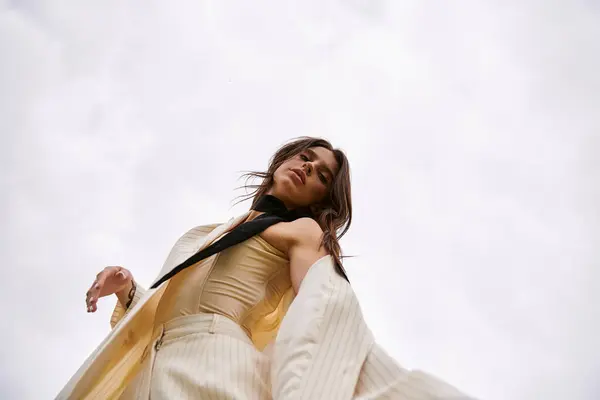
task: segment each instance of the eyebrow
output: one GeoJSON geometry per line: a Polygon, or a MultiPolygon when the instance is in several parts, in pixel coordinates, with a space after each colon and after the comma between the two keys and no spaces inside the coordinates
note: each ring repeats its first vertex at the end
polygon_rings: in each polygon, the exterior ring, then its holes
{"type": "MultiPolygon", "coordinates": [[[[315,159],[320,159],[316,152],[309,148],[308,147],[305,151],[310,154],[311,157],[315,159]]],[[[333,181],[334,175],[326,163],[323,163],[323,167],[330,176],[331,181],[333,181]]]]}

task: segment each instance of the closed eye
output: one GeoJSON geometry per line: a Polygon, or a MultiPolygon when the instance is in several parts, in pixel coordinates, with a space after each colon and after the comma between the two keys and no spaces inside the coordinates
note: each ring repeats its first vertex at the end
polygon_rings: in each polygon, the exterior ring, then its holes
{"type": "Polygon", "coordinates": [[[327,185],[328,182],[325,176],[321,173],[319,173],[319,178],[324,185],[327,185]]]}

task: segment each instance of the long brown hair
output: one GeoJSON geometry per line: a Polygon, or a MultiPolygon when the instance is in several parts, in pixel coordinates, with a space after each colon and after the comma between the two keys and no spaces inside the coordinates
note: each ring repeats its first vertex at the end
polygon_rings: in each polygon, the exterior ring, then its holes
{"type": "Polygon", "coordinates": [[[350,173],[348,159],[342,150],[333,148],[330,142],[322,138],[308,137],[301,137],[293,140],[279,148],[271,158],[266,172],[251,171],[241,175],[247,179],[244,188],[251,189],[250,193],[240,196],[242,201],[252,198],[252,208],[258,199],[270,189],[273,183],[273,176],[278,167],[287,160],[310,147],[321,147],[333,152],[339,167],[338,172],[331,185],[329,192],[320,204],[311,207],[313,217],[324,231],[321,244],[334,258],[337,264],[341,267],[342,251],[338,241],[349,229],[352,219],[352,211],[350,173]],[[248,184],[249,180],[257,178],[262,179],[261,184],[248,184]]]}

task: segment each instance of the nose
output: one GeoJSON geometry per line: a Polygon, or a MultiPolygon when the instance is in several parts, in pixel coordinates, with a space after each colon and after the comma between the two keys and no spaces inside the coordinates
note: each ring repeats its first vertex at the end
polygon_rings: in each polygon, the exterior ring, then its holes
{"type": "Polygon", "coordinates": [[[312,169],[312,167],[310,163],[306,162],[303,166],[305,170],[306,175],[309,176],[310,176],[312,169]]]}

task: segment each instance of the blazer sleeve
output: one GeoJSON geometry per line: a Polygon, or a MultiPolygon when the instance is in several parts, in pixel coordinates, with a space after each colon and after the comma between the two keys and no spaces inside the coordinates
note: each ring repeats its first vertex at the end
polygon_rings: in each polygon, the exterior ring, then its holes
{"type": "Polygon", "coordinates": [[[374,342],[373,338],[364,321],[355,294],[345,279],[338,275],[330,257],[324,257],[311,266],[301,285],[297,295],[284,318],[277,336],[271,359],[272,394],[274,400],[351,400],[354,392],[361,368],[374,342]]]}
{"type": "MultiPolygon", "coordinates": [[[[172,248],[161,270],[161,274],[167,269],[173,267],[178,261],[182,252],[181,249],[189,246],[208,234],[220,224],[210,224],[208,225],[198,226],[188,231],[178,239],[172,248]]],[[[119,321],[127,314],[128,310],[131,310],[145,294],[148,291],[145,289],[136,282],[137,285],[133,300],[128,309],[127,309],[117,301],[110,320],[111,328],[114,328],[119,321]]]]}
{"type": "Polygon", "coordinates": [[[426,372],[415,370],[409,370],[402,367],[379,345],[375,342],[362,367],[352,400],[376,400],[413,398],[418,399],[455,400],[475,400],[444,381],[426,372]]]}
{"type": "Polygon", "coordinates": [[[136,282],[136,290],[133,297],[130,307],[126,309],[117,298],[117,301],[110,319],[111,328],[113,329],[121,319],[125,316],[127,312],[135,306],[144,295],[147,291],[143,287],[136,282]]]}

